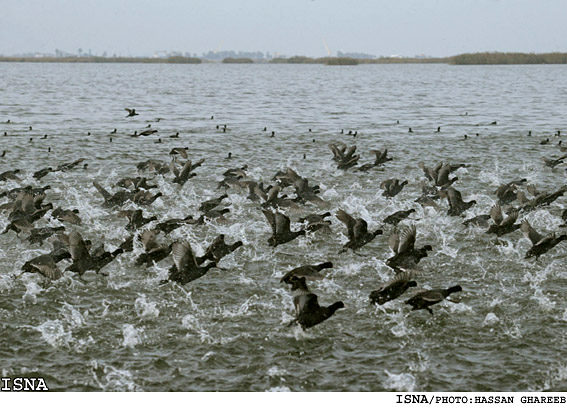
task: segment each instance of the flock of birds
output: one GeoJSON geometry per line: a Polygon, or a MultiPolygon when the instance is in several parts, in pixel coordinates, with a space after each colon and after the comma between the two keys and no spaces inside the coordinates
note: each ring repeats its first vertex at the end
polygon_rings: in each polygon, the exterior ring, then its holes
{"type": "MultiPolygon", "coordinates": [[[[142,209],[121,209],[129,202],[148,209],[155,200],[163,195],[145,174],[160,175],[181,187],[195,176],[204,159],[190,160],[188,147],[177,147],[170,150],[170,162],[152,159],[139,162],[136,169],[139,175],[121,179],[113,186],[104,186],[93,180],[93,185],[102,198],[101,205],[112,210],[128,221],[124,227],[130,234],[113,252],[105,251],[104,243],[96,245],[71,227],[82,223],[78,210],[55,207],[48,199],[50,186],[22,186],[7,190],[0,189],[0,212],[7,217],[8,224],[2,234],[14,233],[31,244],[51,243],[51,251],[27,260],[21,268],[22,272],[37,273],[55,281],[63,276],[59,263],[69,259],[66,269],[81,276],[89,270],[104,274],[103,268],[121,254],[132,252],[136,243],[142,245],[145,251],[135,258],[135,264],[150,266],[171,256],[172,262],[167,279],[160,283],[174,282],[184,285],[202,277],[212,268],[217,268],[221,259],[244,245],[241,241],[228,244],[224,234],[218,235],[201,256],[196,256],[188,240],[165,241],[160,243],[160,235],[166,237],[177,228],[188,225],[205,225],[229,212],[226,193],[201,203],[199,207],[200,215],[160,220],[156,215],[146,217],[142,209]],[[46,219],[57,219],[61,225],[53,227],[35,225],[46,219]]],[[[245,166],[225,170],[216,189],[244,191],[247,199],[257,203],[272,232],[266,243],[271,247],[289,244],[299,236],[330,230],[333,215],[345,225],[348,241],[340,251],[358,251],[389,229],[388,242],[393,254],[384,262],[394,272],[394,277],[369,294],[369,302],[380,305],[398,298],[411,288],[416,286],[421,271],[418,264],[433,248],[431,244],[416,246],[417,228],[408,221],[415,209],[397,211],[382,220],[382,227],[373,231],[368,230],[368,220],[357,218],[341,209],[334,213],[310,213],[299,219],[300,228],[292,230],[290,217],[284,213],[286,209],[302,209],[307,204],[323,207],[327,204],[319,195],[321,188],[289,167],[277,172],[266,186],[263,180],[250,179],[245,166]]],[[[550,204],[567,192],[567,185],[552,192],[539,191],[534,185],[526,185],[526,179],[517,179],[501,185],[494,193],[497,202],[488,213],[464,220],[463,225],[485,228],[486,233],[499,237],[520,230],[533,244],[524,257],[539,258],[567,238],[567,234],[537,232],[522,216],[536,209],[550,204]]],[[[280,282],[291,286],[296,318],[289,324],[297,324],[306,329],[325,321],[346,305],[340,300],[328,306],[320,306],[317,295],[308,288],[307,282],[326,278],[323,271],[334,267],[329,261],[318,264],[299,266],[283,274],[280,282]]],[[[419,163],[424,176],[421,182],[421,195],[415,198],[416,205],[440,207],[439,203],[446,199],[448,216],[459,217],[475,204],[474,200],[466,201],[453,185],[459,177],[452,177],[453,172],[468,165],[461,163],[440,163],[429,166],[419,163]]],[[[360,165],[356,146],[340,142],[328,144],[338,169],[369,173],[386,165],[394,159],[388,155],[388,150],[372,150],[375,161],[360,165]]],[[[463,290],[459,284],[450,287],[419,291],[404,302],[415,310],[424,309],[433,314],[432,306],[448,298],[451,294],[463,290]]],[[[81,158],[74,161],[34,171],[32,175],[38,182],[51,173],[75,171],[87,168],[86,159],[81,158]]],[[[382,196],[393,197],[401,192],[409,181],[392,178],[381,181],[382,196]]],[[[21,169],[0,172],[0,184],[9,181],[21,182],[21,169]]],[[[566,156],[544,159],[544,165],[553,169],[565,160],[566,156]]],[[[150,127],[130,137],[148,136],[158,132],[150,127]]],[[[135,109],[127,109],[127,118],[138,115],[135,109]]],[[[567,223],[567,209],[560,214],[567,223]]],[[[358,132],[348,131],[356,139],[358,132]]],[[[3,151],[1,157],[8,158],[7,151],[3,151]]],[[[228,126],[217,127],[225,132],[228,126]]],[[[169,138],[180,137],[178,133],[169,138]]]]}

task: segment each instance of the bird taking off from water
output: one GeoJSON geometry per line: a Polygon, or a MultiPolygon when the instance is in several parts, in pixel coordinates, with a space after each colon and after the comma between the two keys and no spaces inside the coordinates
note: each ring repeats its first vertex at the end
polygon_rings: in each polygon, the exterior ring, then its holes
{"type": "Polygon", "coordinates": [[[137,115],[138,115],[138,114],[134,108],[130,109],[131,108],[125,108],[125,109],[128,113],[129,114],[125,117],[131,117],[137,115]]]}

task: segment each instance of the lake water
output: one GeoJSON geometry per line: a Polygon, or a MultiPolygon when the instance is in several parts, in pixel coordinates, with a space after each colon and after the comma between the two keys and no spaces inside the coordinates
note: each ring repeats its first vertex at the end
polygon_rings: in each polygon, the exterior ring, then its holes
{"type": "MultiPolygon", "coordinates": [[[[188,147],[191,160],[207,159],[182,189],[168,175],[153,177],[163,195],[143,213],[163,219],[198,214],[199,203],[223,193],[215,187],[226,169],[248,164],[248,178],[269,183],[275,172],[289,166],[320,187],[326,208],[309,205],[288,212],[296,230],[298,218],[312,212],[332,211],[332,233],[313,233],[272,249],[266,242],[272,232],[257,204],[246,199],[247,192],[237,187],[228,188],[230,212],[225,220],[177,229],[159,242],[188,239],[198,255],[222,232],[230,243],[240,239],[245,244],[203,277],[184,286],[159,284],[172,264],[171,256],[149,268],[137,266],[134,260],[143,250],[139,245],[103,268],[104,275],[67,273],[54,283],[37,274],[19,274],[23,262],[52,248],[48,245],[31,244],[11,231],[0,236],[0,321],[2,377],[42,376],[51,390],[159,391],[508,391],[567,390],[567,280],[565,243],[559,245],[537,260],[523,258],[531,243],[519,230],[501,238],[500,245],[480,227],[463,227],[463,217],[449,217],[445,200],[436,207],[423,207],[413,201],[421,194],[419,161],[431,166],[441,161],[470,165],[457,171],[457,187],[465,199],[479,202],[464,214],[465,218],[488,213],[496,200],[494,193],[499,184],[523,177],[541,190],[554,191],[565,183],[564,165],[553,170],[543,166],[543,157],[559,157],[557,130],[567,134],[567,66],[368,65],[340,67],[316,65],[253,65],[36,64],[0,63],[0,134],[1,146],[0,171],[22,168],[22,181],[0,182],[0,191],[27,185],[50,185],[45,202],[81,211],[82,225],[64,224],[68,232],[76,230],[94,243],[113,251],[129,234],[116,210],[107,208],[91,182],[97,181],[113,192],[119,178],[136,175],[136,163],[152,158],[167,161],[172,147],[188,147]],[[367,220],[371,230],[381,226],[384,218],[397,210],[414,208],[416,212],[406,222],[417,226],[417,246],[429,244],[434,248],[421,262],[417,288],[382,306],[370,305],[367,296],[395,274],[384,263],[392,254],[388,246],[389,226],[384,226],[384,234],[356,252],[337,254],[347,239],[345,226],[333,216],[339,208],[367,220]],[[294,318],[291,291],[278,280],[290,268],[332,260],[335,266],[326,279],[308,284],[323,306],[342,299],[346,306],[324,323],[304,331],[286,324],[294,318]],[[328,143],[357,144],[361,164],[373,161],[372,149],[387,148],[394,160],[368,173],[337,170],[328,143]],[[434,314],[411,310],[403,301],[420,290],[461,284],[464,291],[433,307],[434,314]],[[85,157],[88,168],[50,174],[37,183],[32,172],[85,157]],[[410,183],[394,198],[383,197],[380,182],[393,176],[410,183]],[[138,139],[127,136],[149,124],[159,133],[138,139]],[[140,116],[125,118],[125,107],[135,107],[140,116]],[[339,133],[357,130],[358,138],[339,133]],[[227,133],[215,128],[227,124],[227,133]],[[549,137],[551,145],[538,144],[549,137]],[[179,131],[179,139],[168,138],[179,131]]],[[[521,215],[540,233],[559,231],[567,198],[560,198],[549,206],[521,215]]],[[[47,214],[35,226],[63,225],[47,214]]],[[[6,212],[0,213],[0,230],[9,224],[6,212]]],[[[123,209],[139,208],[130,202],[123,209]]]]}

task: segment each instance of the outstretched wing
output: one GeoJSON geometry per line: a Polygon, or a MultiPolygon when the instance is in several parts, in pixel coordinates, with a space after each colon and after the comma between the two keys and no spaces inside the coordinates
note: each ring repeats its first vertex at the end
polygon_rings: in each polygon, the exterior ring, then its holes
{"type": "Polygon", "coordinates": [[[274,234],[276,234],[277,230],[276,229],[276,219],[274,213],[273,214],[270,210],[264,209],[262,209],[262,211],[271,227],[274,234]]]}
{"type": "Polygon", "coordinates": [[[351,239],[355,236],[354,233],[354,229],[356,222],[356,220],[351,216],[343,210],[338,210],[336,214],[337,219],[338,219],[346,225],[349,239],[351,239]]]}
{"type": "Polygon", "coordinates": [[[500,205],[496,204],[491,208],[490,215],[493,220],[497,225],[501,225],[503,221],[503,217],[500,205]]]}
{"type": "Polygon", "coordinates": [[[539,242],[544,238],[544,236],[533,229],[527,220],[524,220],[521,225],[521,230],[524,234],[525,236],[529,238],[533,245],[535,245],[539,242]]]}
{"type": "Polygon", "coordinates": [[[71,254],[71,256],[74,261],[79,260],[85,258],[89,256],[89,252],[85,243],[81,235],[76,231],[74,231],[69,234],[69,251],[71,254]]]}
{"type": "Polygon", "coordinates": [[[178,271],[190,271],[196,269],[198,265],[191,247],[190,243],[187,241],[178,241],[173,243],[172,250],[172,255],[173,259],[178,271]]]}
{"type": "Polygon", "coordinates": [[[398,253],[402,253],[404,252],[413,250],[416,238],[416,229],[415,224],[411,226],[404,226],[400,233],[400,241],[398,249],[398,253]]]}

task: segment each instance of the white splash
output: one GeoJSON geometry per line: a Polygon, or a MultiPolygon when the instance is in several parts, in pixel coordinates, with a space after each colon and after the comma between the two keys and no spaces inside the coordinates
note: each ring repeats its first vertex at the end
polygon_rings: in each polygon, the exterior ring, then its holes
{"type": "Polygon", "coordinates": [[[391,390],[398,391],[413,392],[416,386],[416,379],[412,374],[406,373],[397,374],[393,374],[385,370],[385,372],[388,376],[384,384],[384,387],[391,390]]]}
{"type": "Polygon", "coordinates": [[[72,334],[65,330],[63,323],[59,320],[48,320],[35,328],[41,333],[43,339],[49,344],[53,347],[69,346],[73,339],[72,334]]]}
{"type": "Polygon", "coordinates": [[[156,305],[156,303],[154,302],[147,301],[146,296],[143,294],[135,300],[134,306],[136,313],[141,319],[146,320],[152,320],[158,317],[160,312],[156,305]]]}
{"type": "Polygon", "coordinates": [[[122,344],[123,346],[133,348],[141,342],[140,336],[141,336],[140,330],[135,328],[132,324],[124,324],[122,327],[122,333],[124,338],[122,344]]]}

